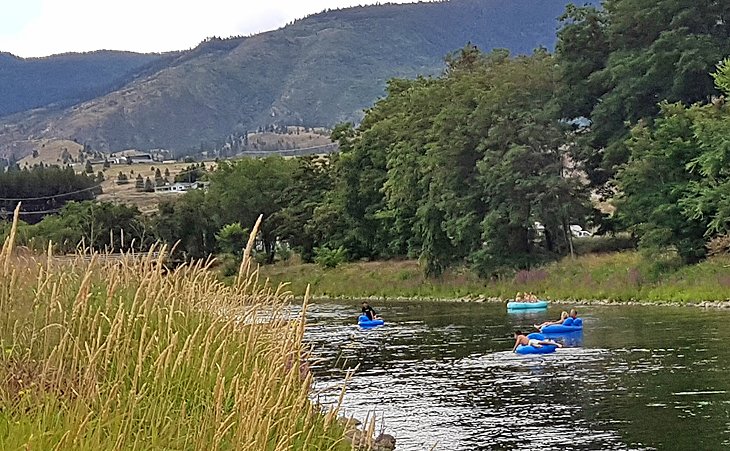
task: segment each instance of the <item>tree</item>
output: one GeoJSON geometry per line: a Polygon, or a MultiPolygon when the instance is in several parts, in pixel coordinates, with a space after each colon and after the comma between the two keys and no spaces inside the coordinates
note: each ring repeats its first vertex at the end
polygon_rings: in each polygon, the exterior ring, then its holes
{"type": "Polygon", "coordinates": [[[141,174],[140,175],[139,173],[135,179],[135,189],[138,191],[143,191],[145,187],[144,180],[141,174]]]}
{"type": "Polygon", "coordinates": [[[471,262],[481,274],[487,275],[504,268],[525,267],[543,258],[564,255],[570,250],[570,221],[584,219],[588,210],[587,193],[578,179],[564,171],[572,139],[561,121],[555,96],[559,82],[554,59],[542,49],[529,57],[510,58],[505,50],[483,55],[470,45],[448,58],[446,74],[436,79],[390,80],[386,97],[369,110],[358,129],[345,125],[337,127],[332,136],[339,141],[341,153],[334,165],[333,190],[324,197],[324,202],[315,209],[311,222],[324,232],[327,249],[345,248],[351,258],[383,258],[398,255],[419,256],[427,276],[438,276],[450,265],[471,262]],[[546,235],[539,240],[532,229],[535,221],[546,225],[546,235]]]}
{"type": "Polygon", "coordinates": [[[216,240],[221,251],[241,258],[244,249],[247,243],[248,235],[248,231],[242,227],[240,223],[235,223],[231,224],[228,224],[222,227],[216,236],[216,240]]]}
{"type": "Polygon", "coordinates": [[[212,182],[209,194],[210,201],[220,213],[221,218],[224,223],[254,224],[260,214],[264,216],[259,235],[268,264],[274,261],[277,238],[277,233],[280,223],[276,213],[280,212],[284,206],[282,194],[291,183],[294,162],[278,157],[269,157],[264,159],[244,159],[223,164],[211,175],[212,182]]]}
{"type": "Polygon", "coordinates": [[[282,194],[282,210],[274,214],[276,222],[280,225],[275,232],[296,251],[297,251],[305,262],[312,262],[314,258],[314,248],[320,246],[324,238],[323,233],[314,223],[315,210],[324,204],[327,194],[333,188],[333,173],[329,157],[306,156],[296,160],[296,166],[293,171],[291,184],[285,188],[282,194]]]}
{"type": "MultiPolygon", "coordinates": [[[[678,103],[661,105],[660,115],[653,124],[640,124],[633,129],[627,145],[631,152],[631,158],[617,176],[621,194],[618,204],[617,217],[640,238],[640,246],[651,250],[676,251],[686,264],[697,262],[706,255],[705,243],[713,237],[730,233],[730,162],[730,152],[727,139],[730,134],[730,110],[720,97],[709,104],[687,107],[678,103]]],[[[730,70],[726,59],[713,75],[717,88],[730,95],[730,70]]]]}
{"type": "Polygon", "coordinates": [[[590,132],[585,142],[587,148],[579,157],[588,163],[589,174],[594,182],[602,184],[614,173],[616,168],[628,160],[630,151],[625,145],[628,129],[626,124],[636,124],[642,119],[651,119],[659,113],[658,105],[661,101],[691,103],[706,100],[716,92],[709,74],[714,64],[730,52],[730,32],[727,21],[730,16],[730,3],[717,1],[688,3],[674,0],[661,0],[650,3],[625,0],[605,0],[603,12],[588,8],[570,7],[564,17],[564,25],[558,35],[557,56],[564,76],[563,115],[570,119],[583,116],[591,120],[590,132]]]}
{"type": "Polygon", "coordinates": [[[204,259],[217,251],[216,233],[220,230],[222,222],[216,205],[211,202],[201,190],[194,190],[186,193],[173,201],[167,201],[160,204],[158,214],[154,221],[154,228],[159,238],[172,246],[176,244],[175,249],[176,255],[186,259],[204,259]]]}
{"type": "Polygon", "coordinates": [[[700,155],[700,146],[693,133],[693,113],[681,105],[664,103],[661,107],[661,114],[652,127],[642,123],[633,129],[627,145],[631,153],[629,161],[617,174],[617,183],[621,194],[617,200],[617,220],[638,236],[643,248],[660,250],[675,249],[686,263],[696,262],[704,256],[704,233],[707,227],[699,220],[690,220],[683,212],[681,201],[689,195],[691,183],[699,181],[699,177],[687,171],[687,165],[700,155]]]}

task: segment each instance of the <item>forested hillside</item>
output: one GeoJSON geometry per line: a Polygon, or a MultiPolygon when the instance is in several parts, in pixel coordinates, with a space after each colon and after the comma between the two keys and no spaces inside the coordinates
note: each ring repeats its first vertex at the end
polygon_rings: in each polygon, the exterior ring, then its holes
{"type": "Polygon", "coordinates": [[[0,116],[55,104],[67,106],[105,94],[133,78],[137,71],[142,67],[161,58],[161,55],[106,51],[83,53],[73,53],[40,58],[22,59],[8,53],[0,53],[0,116]]]}
{"type": "Polygon", "coordinates": [[[470,42],[482,49],[507,48],[514,54],[527,53],[540,46],[553,48],[558,18],[568,0],[455,0],[448,2],[372,6],[325,12],[308,17],[279,30],[250,37],[225,40],[209,39],[195,49],[159,63],[122,89],[59,112],[36,113],[6,128],[4,143],[36,137],[75,139],[102,150],[169,148],[179,151],[204,146],[229,134],[271,125],[331,126],[342,121],[360,121],[363,110],[384,93],[385,83],[390,78],[437,74],[444,70],[443,57],[470,42]]]}

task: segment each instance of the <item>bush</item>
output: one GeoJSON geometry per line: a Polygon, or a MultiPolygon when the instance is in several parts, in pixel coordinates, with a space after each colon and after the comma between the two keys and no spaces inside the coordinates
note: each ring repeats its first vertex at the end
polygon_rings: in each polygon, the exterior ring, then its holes
{"type": "Polygon", "coordinates": [[[337,249],[333,250],[326,247],[321,247],[315,248],[315,255],[314,259],[315,263],[324,268],[334,268],[347,261],[347,250],[341,246],[337,249]]]}
{"type": "Polygon", "coordinates": [[[240,268],[241,260],[240,258],[234,255],[228,254],[224,254],[218,257],[221,266],[221,273],[226,277],[237,275],[240,268]]]}
{"type": "Polygon", "coordinates": [[[573,242],[575,254],[580,255],[617,252],[625,250],[631,250],[636,249],[637,243],[636,239],[628,234],[615,234],[617,235],[596,236],[581,238],[574,238],[573,242]]]}

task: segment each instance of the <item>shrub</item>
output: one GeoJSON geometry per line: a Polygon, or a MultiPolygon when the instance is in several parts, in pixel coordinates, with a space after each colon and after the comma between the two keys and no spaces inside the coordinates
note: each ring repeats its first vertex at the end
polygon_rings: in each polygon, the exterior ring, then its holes
{"type": "Polygon", "coordinates": [[[343,246],[333,250],[326,247],[315,248],[315,254],[314,261],[320,266],[324,268],[334,268],[347,261],[347,251],[343,246]]]}
{"type": "Polygon", "coordinates": [[[606,253],[617,252],[636,248],[637,244],[636,239],[628,234],[618,234],[614,235],[598,236],[580,238],[574,238],[573,242],[576,255],[582,255],[600,253],[606,253]]]}

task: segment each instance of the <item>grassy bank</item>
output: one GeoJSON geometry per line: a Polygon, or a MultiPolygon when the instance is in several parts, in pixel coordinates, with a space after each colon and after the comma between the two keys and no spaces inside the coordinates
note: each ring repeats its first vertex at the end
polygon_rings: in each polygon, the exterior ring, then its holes
{"type": "Polygon", "coordinates": [[[243,277],[231,286],[225,286],[204,266],[184,267],[163,275],[160,263],[148,257],[115,261],[77,259],[73,264],[59,263],[52,258],[20,257],[12,251],[12,237],[3,245],[0,261],[0,449],[77,450],[127,449],[254,450],[325,450],[352,449],[343,440],[344,431],[333,415],[323,415],[309,400],[311,377],[304,362],[307,351],[302,345],[303,323],[286,319],[283,310],[290,297],[256,283],[256,277],[243,277]]]}
{"type": "Polygon", "coordinates": [[[730,299],[730,257],[714,258],[693,266],[675,267],[669,264],[647,259],[637,252],[626,251],[617,253],[586,255],[573,259],[567,258],[561,261],[528,271],[521,271],[511,276],[496,280],[482,280],[466,269],[447,272],[440,280],[425,279],[416,261],[354,263],[327,270],[311,264],[279,265],[262,268],[262,275],[270,278],[274,283],[291,281],[294,294],[303,294],[307,284],[312,284],[312,293],[318,296],[377,297],[404,297],[453,298],[476,296],[511,298],[518,291],[531,291],[549,299],[573,300],[655,301],[690,302],[722,301],[730,299]]]}

